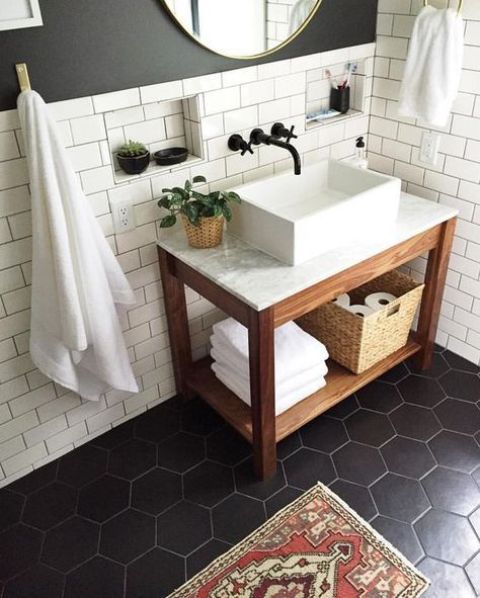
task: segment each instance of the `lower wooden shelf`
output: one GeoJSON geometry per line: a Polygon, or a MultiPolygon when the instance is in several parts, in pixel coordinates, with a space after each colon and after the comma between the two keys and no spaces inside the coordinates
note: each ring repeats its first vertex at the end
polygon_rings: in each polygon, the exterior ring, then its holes
{"type": "MultiPolygon", "coordinates": [[[[276,417],[276,442],[280,441],[310,421],[414,354],[422,348],[412,337],[405,346],[361,374],[354,374],[333,361],[328,362],[329,371],[326,378],[327,385],[319,391],[307,397],[282,414],[276,417]]],[[[188,387],[200,396],[245,438],[252,443],[252,426],[250,408],[222,383],[217,379],[210,367],[212,360],[208,357],[194,363],[187,375],[186,380],[188,387]]]]}

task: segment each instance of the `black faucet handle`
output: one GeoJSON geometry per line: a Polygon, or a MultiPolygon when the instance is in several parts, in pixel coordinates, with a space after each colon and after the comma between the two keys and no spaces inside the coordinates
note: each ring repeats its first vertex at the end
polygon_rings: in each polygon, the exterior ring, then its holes
{"type": "Polygon", "coordinates": [[[293,133],[294,129],[294,125],[289,129],[282,123],[277,122],[272,126],[271,131],[272,136],[279,138],[286,138],[288,144],[292,140],[299,137],[293,133]]]}
{"type": "Polygon", "coordinates": [[[251,144],[244,140],[242,136],[238,134],[234,134],[230,136],[228,142],[228,146],[231,151],[237,151],[241,150],[241,155],[244,156],[247,151],[252,154],[254,153],[251,147],[251,144]]]}
{"type": "Polygon", "coordinates": [[[296,139],[299,137],[293,132],[296,126],[292,125],[288,133],[287,138],[287,142],[288,144],[291,140],[292,139],[296,139]]]}

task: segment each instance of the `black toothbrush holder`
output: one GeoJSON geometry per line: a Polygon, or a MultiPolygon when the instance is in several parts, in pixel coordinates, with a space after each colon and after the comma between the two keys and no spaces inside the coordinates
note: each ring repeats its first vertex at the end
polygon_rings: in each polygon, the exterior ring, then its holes
{"type": "Polygon", "coordinates": [[[345,86],[347,87],[331,88],[330,96],[330,108],[336,110],[342,114],[346,114],[350,108],[350,86],[345,86]]]}

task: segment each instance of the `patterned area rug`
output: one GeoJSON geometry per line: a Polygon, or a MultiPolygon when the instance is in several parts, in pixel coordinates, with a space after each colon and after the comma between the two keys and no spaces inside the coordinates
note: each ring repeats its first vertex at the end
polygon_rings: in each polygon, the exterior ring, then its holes
{"type": "Polygon", "coordinates": [[[409,562],[330,490],[319,484],[277,514],[247,538],[215,561],[168,598],[367,598],[415,598],[421,596],[428,587],[428,581],[409,562]]]}

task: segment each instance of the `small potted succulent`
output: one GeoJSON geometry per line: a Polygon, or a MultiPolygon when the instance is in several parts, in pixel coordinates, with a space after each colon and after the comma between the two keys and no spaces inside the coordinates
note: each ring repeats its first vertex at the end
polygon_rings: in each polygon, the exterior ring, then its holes
{"type": "Polygon", "coordinates": [[[145,171],[149,164],[150,160],[150,153],[144,144],[130,140],[123,145],[117,153],[117,159],[120,166],[127,174],[139,174],[145,171]]]}
{"type": "Polygon", "coordinates": [[[183,187],[166,188],[162,190],[164,194],[158,202],[159,207],[169,210],[169,214],[163,217],[160,223],[160,228],[167,228],[173,226],[177,221],[177,216],[181,216],[190,246],[198,248],[214,247],[222,243],[224,224],[224,220],[231,221],[232,213],[229,203],[233,202],[240,203],[240,197],[234,192],[214,191],[207,194],[201,193],[193,189],[193,185],[199,183],[207,183],[204,176],[195,176],[191,182],[187,180],[183,187]]]}

